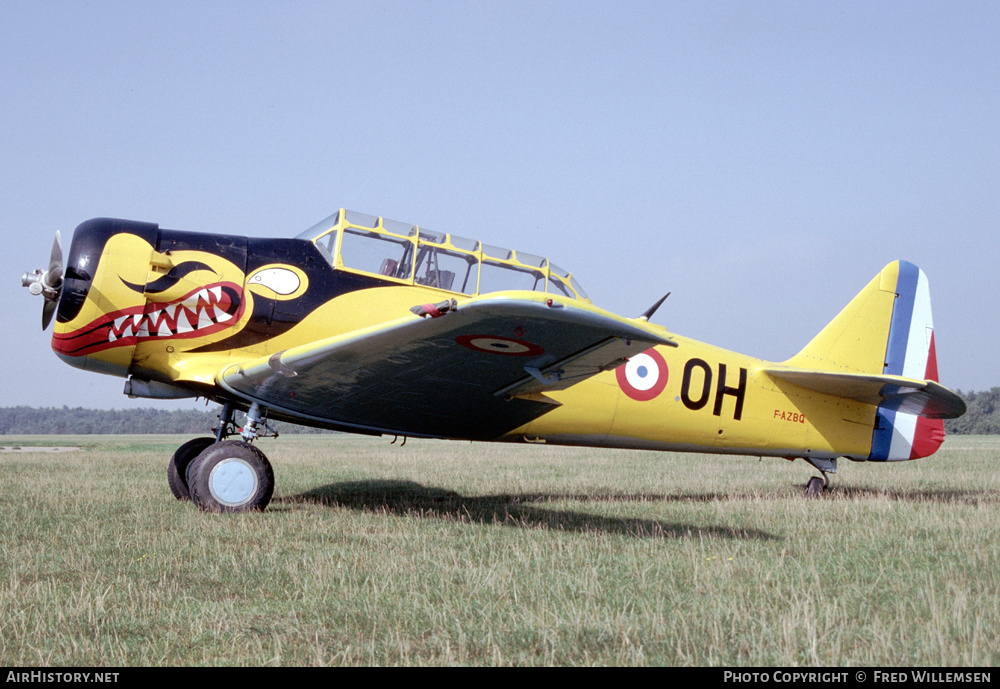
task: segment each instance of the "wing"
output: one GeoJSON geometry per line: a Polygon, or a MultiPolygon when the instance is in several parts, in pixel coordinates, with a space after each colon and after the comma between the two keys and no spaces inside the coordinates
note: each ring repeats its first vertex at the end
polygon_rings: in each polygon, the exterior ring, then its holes
{"type": "Polygon", "coordinates": [[[893,410],[930,418],[944,419],[957,418],[966,412],[966,405],[960,396],[933,380],[919,380],[898,376],[775,368],[764,370],[771,376],[817,392],[855,400],[893,410]]]}
{"type": "Polygon", "coordinates": [[[656,345],[676,346],[657,326],[626,319],[581,302],[551,299],[546,295],[507,292],[473,298],[439,317],[421,318],[415,315],[287,350],[267,358],[228,367],[217,376],[217,382],[236,397],[266,405],[275,416],[335,428],[416,436],[492,440],[552,409],[555,402],[536,393],[563,388],[624,363],[625,358],[656,345]]]}

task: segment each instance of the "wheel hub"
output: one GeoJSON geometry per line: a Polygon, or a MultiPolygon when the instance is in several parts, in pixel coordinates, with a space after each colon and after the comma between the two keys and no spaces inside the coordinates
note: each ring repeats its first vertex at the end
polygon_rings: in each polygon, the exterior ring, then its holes
{"type": "Polygon", "coordinates": [[[253,468],[245,460],[238,458],[227,458],[218,463],[211,471],[208,482],[211,493],[215,499],[226,506],[235,507],[247,503],[256,493],[258,485],[257,475],[253,468]]]}

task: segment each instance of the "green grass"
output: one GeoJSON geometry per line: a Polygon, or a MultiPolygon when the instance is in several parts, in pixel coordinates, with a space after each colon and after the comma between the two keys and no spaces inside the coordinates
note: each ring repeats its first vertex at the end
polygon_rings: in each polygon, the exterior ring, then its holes
{"type": "Polygon", "coordinates": [[[951,436],[935,458],[891,465],[843,463],[830,491],[819,501],[801,497],[811,469],[802,462],[662,453],[419,441],[390,445],[389,440],[340,436],[293,436],[259,443],[275,465],[278,486],[272,504],[264,514],[208,515],[173,499],[166,486],[166,460],[186,436],[7,437],[0,444],[23,450],[0,454],[0,661],[5,665],[509,665],[997,665],[1000,661],[1000,518],[1000,438],[951,436]],[[29,445],[80,445],[75,453],[30,452],[29,445]]]}

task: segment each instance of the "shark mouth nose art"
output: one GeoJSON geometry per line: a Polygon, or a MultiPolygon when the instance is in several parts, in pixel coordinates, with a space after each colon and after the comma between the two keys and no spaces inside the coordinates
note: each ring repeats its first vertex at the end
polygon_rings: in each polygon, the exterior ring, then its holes
{"type": "Polygon", "coordinates": [[[118,346],[129,346],[148,339],[179,339],[208,336],[231,326],[242,316],[245,303],[242,297],[242,288],[231,282],[220,282],[193,290],[181,298],[165,303],[149,302],[108,313],[69,334],[54,334],[53,347],[57,352],[72,356],[80,356],[118,346]]]}

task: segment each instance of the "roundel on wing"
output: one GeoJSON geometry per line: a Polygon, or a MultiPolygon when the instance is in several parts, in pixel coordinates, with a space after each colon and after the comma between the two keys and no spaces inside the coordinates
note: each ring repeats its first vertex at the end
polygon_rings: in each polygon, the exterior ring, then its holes
{"type": "Polygon", "coordinates": [[[654,349],[650,349],[645,352],[631,357],[626,363],[615,370],[618,383],[624,393],[629,397],[638,401],[646,401],[654,399],[664,390],[668,380],[668,366],[663,357],[654,349]]]}
{"type": "Polygon", "coordinates": [[[465,335],[454,338],[457,343],[474,351],[511,356],[536,356],[544,353],[545,349],[536,344],[522,340],[495,335],[487,335],[465,335]]]}

